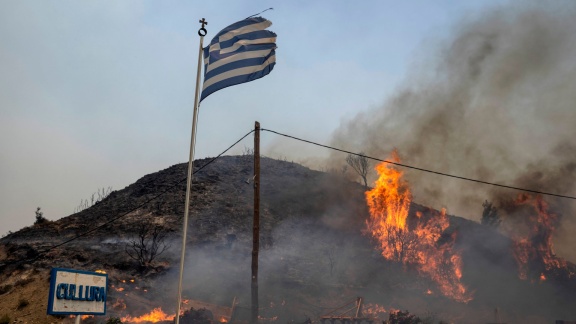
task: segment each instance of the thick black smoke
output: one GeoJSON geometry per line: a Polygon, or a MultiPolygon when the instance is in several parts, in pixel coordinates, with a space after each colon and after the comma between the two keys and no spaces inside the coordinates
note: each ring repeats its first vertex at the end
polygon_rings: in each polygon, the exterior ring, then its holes
{"type": "MultiPolygon", "coordinates": [[[[453,35],[439,47],[426,54],[426,62],[420,63],[396,94],[378,108],[363,112],[343,124],[334,134],[332,145],[362,151],[371,156],[386,158],[393,148],[397,148],[404,163],[420,167],[467,177],[576,197],[576,2],[548,2],[540,4],[504,7],[484,13],[473,20],[458,24],[453,35]]],[[[497,190],[493,187],[407,170],[407,177],[412,186],[415,201],[435,207],[447,207],[449,212],[478,220],[481,214],[483,201],[503,194],[513,196],[519,193],[511,190],[497,190]]],[[[571,247],[575,246],[576,202],[568,199],[556,199],[554,204],[561,223],[555,240],[558,254],[574,261],[576,255],[571,247]]],[[[339,155],[335,160],[343,161],[339,155]]]]}

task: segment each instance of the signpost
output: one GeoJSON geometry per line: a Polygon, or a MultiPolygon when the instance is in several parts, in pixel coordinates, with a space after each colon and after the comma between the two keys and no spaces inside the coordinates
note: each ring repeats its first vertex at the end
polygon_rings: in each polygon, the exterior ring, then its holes
{"type": "Polygon", "coordinates": [[[51,277],[47,313],[50,315],[77,315],[76,323],[79,323],[80,315],[106,315],[106,303],[108,278],[107,274],[77,270],[53,268],[51,272],[51,277]]]}

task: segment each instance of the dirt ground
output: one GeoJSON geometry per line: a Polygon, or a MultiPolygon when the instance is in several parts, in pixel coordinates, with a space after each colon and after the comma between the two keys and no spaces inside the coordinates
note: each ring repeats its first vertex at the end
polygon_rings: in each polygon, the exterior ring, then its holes
{"type": "Polygon", "coordinates": [[[6,282],[2,282],[0,286],[12,285],[12,288],[5,293],[0,295],[0,320],[6,315],[10,318],[10,323],[19,323],[30,324],[34,323],[41,324],[51,324],[70,323],[70,320],[47,315],[47,307],[49,288],[49,273],[44,271],[25,270],[12,277],[6,282]]]}

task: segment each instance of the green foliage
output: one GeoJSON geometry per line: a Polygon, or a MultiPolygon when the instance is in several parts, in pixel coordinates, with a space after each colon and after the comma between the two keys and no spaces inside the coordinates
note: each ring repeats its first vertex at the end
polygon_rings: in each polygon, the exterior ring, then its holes
{"type": "Polygon", "coordinates": [[[105,323],[106,324],[123,324],[123,322],[119,319],[121,318],[115,317],[110,317],[110,319],[109,317],[105,323]]]}
{"type": "Polygon", "coordinates": [[[9,316],[6,314],[4,314],[4,315],[0,317],[0,324],[9,324],[11,320],[9,316]]]}
{"type": "Polygon", "coordinates": [[[18,303],[17,309],[19,310],[24,308],[29,305],[29,301],[27,299],[21,298],[18,303]]]}
{"type": "Polygon", "coordinates": [[[483,211],[481,220],[481,224],[489,226],[496,228],[501,224],[502,220],[500,216],[496,207],[490,202],[486,200],[482,205],[483,207],[483,211]]]}
{"type": "Polygon", "coordinates": [[[35,213],[36,215],[35,225],[39,224],[43,224],[48,222],[48,220],[43,216],[43,212],[41,211],[41,207],[37,207],[37,209],[35,213]]]}

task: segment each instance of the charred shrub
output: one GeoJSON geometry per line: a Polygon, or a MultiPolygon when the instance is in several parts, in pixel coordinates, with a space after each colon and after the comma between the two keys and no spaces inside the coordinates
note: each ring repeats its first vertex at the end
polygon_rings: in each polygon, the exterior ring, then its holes
{"type": "Polygon", "coordinates": [[[214,318],[212,312],[204,308],[196,310],[193,307],[189,310],[184,312],[180,319],[180,323],[185,324],[212,324],[214,318]]]}
{"type": "Polygon", "coordinates": [[[388,323],[391,324],[420,324],[424,322],[419,318],[414,315],[411,315],[407,310],[403,312],[402,311],[392,312],[390,313],[388,323]]]}
{"type": "Polygon", "coordinates": [[[125,251],[129,257],[138,262],[141,270],[150,268],[158,257],[171,246],[165,241],[170,230],[164,227],[154,224],[149,221],[139,225],[137,237],[135,237],[126,244],[125,251]]]}
{"type": "Polygon", "coordinates": [[[20,310],[24,308],[29,305],[29,301],[27,299],[21,298],[18,303],[17,309],[20,310]]]}
{"type": "Polygon", "coordinates": [[[43,216],[43,212],[41,211],[41,207],[37,207],[37,209],[35,213],[35,217],[36,219],[34,223],[35,225],[48,223],[50,221],[43,216]]]}
{"type": "Polygon", "coordinates": [[[85,262],[89,260],[84,256],[79,254],[77,254],[73,257],[78,261],[81,262],[85,262]]]}
{"type": "Polygon", "coordinates": [[[4,314],[4,315],[0,317],[0,324],[9,324],[11,319],[10,318],[7,314],[4,314]]]}
{"type": "Polygon", "coordinates": [[[0,295],[4,294],[8,292],[12,289],[13,286],[11,284],[7,284],[7,285],[0,286],[0,295]]]}
{"type": "Polygon", "coordinates": [[[132,262],[120,262],[112,264],[112,267],[118,270],[124,271],[128,271],[133,269],[134,267],[132,262]]]}

